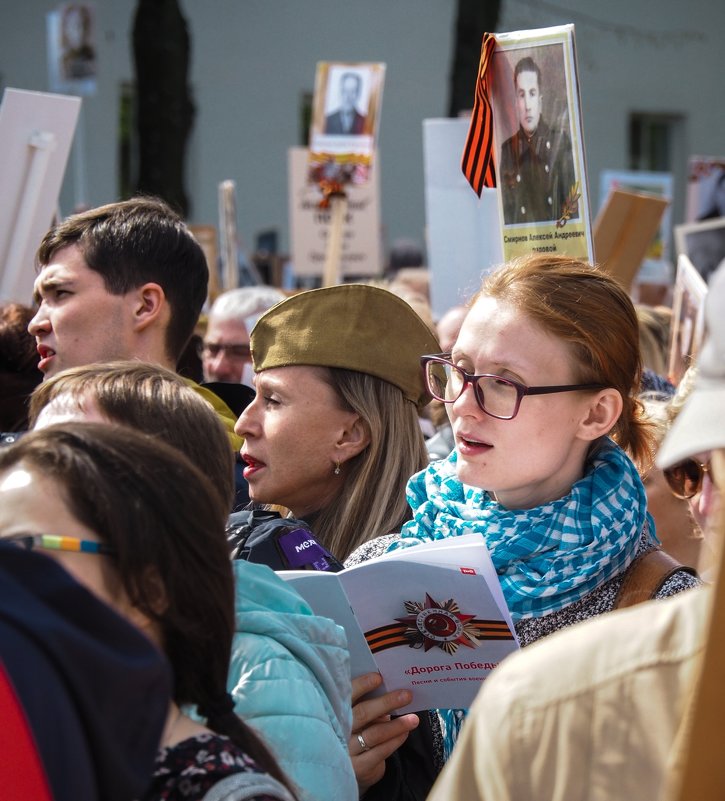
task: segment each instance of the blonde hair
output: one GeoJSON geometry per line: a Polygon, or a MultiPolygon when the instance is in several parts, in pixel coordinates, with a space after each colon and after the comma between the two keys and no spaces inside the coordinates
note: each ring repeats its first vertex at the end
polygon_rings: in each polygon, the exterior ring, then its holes
{"type": "Polygon", "coordinates": [[[671,421],[669,414],[669,408],[670,400],[651,393],[644,393],[639,396],[644,412],[650,422],[650,426],[652,447],[651,451],[640,459],[634,459],[643,481],[653,468],[656,454],[670,427],[671,421]]]}
{"type": "Polygon", "coordinates": [[[388,382],[365,373],[337,368],[323,368],[344,405],[361,416],[369,435],[369,445],[346,464],[347,474],[341,493],[314,517],[312,527],[318,540],[342,562],[359,545],[377,536],[395,531],[412,515],[405,497],[406,480],[429,464],[416,406],[405,398],[401,390],[388,382]]]}
{"type": "Polygon", "coordinates": [[[661,376],[667,376],[668,370],[670,323],[671,313],[664,307],[653,307],[642,305],[635,306],[639,327],[639,335],[640,349],[643,365],[661,376]]]}
{"type": "Polygon", "coordinates": [[[676,388],[675,394],[670,400],[667,408],[668,422],[672,424],[681,411],[694,388],[697,375],[697,365],[693,364],[685,371],[676,388]]]}
{"type": "Polygon", "coordinates": [[[581,383],[596,383],[617,389],[623,401],[623,410],[610,435],[640,463],[644,462],[653,449],[650,423],[637,396],[642,369],[639,345],[639,326],[633,303],[624,289],[608,273],[571,257],[533,254],[517,258],[485,277],[482,287],[474,302],[481,296],[491,296],[515,306],[555,337],[569,343],[578,374],[575,380],[581,383]]]}

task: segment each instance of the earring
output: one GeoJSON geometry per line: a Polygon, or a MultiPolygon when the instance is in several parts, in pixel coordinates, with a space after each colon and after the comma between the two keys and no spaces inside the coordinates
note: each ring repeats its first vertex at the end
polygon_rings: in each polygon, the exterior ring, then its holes
{"type": "Polygon", "coordinates": [[[338,460],[335,464],[334,475],[339,475],[341,472],[340,466],[340,462],[338,460]]]}

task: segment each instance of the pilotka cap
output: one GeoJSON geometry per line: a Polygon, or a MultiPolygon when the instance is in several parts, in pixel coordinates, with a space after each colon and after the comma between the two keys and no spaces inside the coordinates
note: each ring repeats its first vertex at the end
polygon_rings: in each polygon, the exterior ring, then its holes
{"type": "Polygon", "coordinates": [[[426,388],[420,363],[420,356],[440,351],[440,347],[434,335],[406,301],[387,290],[365,284],[343,284],[303,292],[281,301],[260,317],[251,333],[250,342],[255,371],[294,365],[324,366],[348,369],[376,376],[400,388],[406,398],[421,408],[431,400],[426,388]]]}

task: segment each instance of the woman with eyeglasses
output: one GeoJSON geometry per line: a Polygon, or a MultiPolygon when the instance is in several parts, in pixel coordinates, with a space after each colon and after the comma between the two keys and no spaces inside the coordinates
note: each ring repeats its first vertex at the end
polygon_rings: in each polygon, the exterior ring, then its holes
{"type": "MultiPolygon", "coordinates": [[[[719,500],[711,475],[710,452],[704,451],[682,460],[662,470],[655,466],[646,469],[644,480],[648,496],[648,505],[657,525],[657,531],[664,548],[683,563],[697,567],[703,579],[708,580],[710,564],[713,556],[710,550],[707,530],[716,516],[716,510],[719,500]]],[[[675,422],[695,386],[698,369],[692,364],[679,381],[674,397],[668,400],[654,401],[645,396],[645,405],[654,418],[660,441],[675,422]]]]}
{"type": "MultiPolygon", "coordinates": [[[[716,495],[710,471],[710,452],[703,452],[663,470],[664,478],[672,493],[676,497],[688,500],[695,522],[704,530],[708,520],[713,513],[716,502],[716,495]]],[[[685,372],[678,384],[675,394],[667,404],[667,417],[669,426],[672,426],[679,415],[696,384],[698,371],[696,365],[691,365],[685,372]]]]}
{"type": "MultiPolygon", "coordinates": [[[[429,393],[447,405],[456,447],[446,459],[436,461],[412,478],[407,489],[414,520],[404,524],[401,535],[385,537],[360,549],[367,558],[373,551],[411,546],[426,541],[478,531],[489,550],[522,646],[527,645],[556,630],[615,608],[626,571],[639,557],[658,546],[640,475],[626,451],[643,461],[651,450],[651,435],[637,396],[641,367],[636,313],[627,293],[606,273],[568,257],[530,255],[515,260],[487,276],[473,301],[451,353],[427,355],[421,360],[429,393]]],[[[671,595],[699,583],[689,570],[675,567],[653,591],[654,598],[671,595]]],[[[449,756],[465,713],[461,710],[441,710],[442,760],[449,756]]]]}
{"type": "MultiPolygon", "coordinates": [[[[235,713],[226,685],[234,627],[234,587],[225,534],[225,512],[209,480],[179,452],[156,438],[128,428],[97,423],[67,423],[29,432],[12,445],[0,450],[0,537],[21,547],[37,549],[55,559],[79,582],[139,628],[166,655],[172,670],[174,688],[154,770],[141,801],[203,801],[212,787],[218,798],[292,801],[294,797],[278,765],[258,736],[235,713]],[[204,723],[188,713],[194,706],[204,723]]],[[[123,692],[123,687],[108,687],[109,694],[123,692]]]]}
{"type": "Polygon", "coordinates": [[[712,467],[709,451],[684,460],[662,470],[664,480],[674,498],[681,502],[687,503],[697,531],[697,561],[691,560],[685,564],[695,564],[704,582],[714,581],[713,566],[717,556],[712,547],[713,538],[709,533],[714,521],[718,520],[718,509],[721,499],[712,477],[712,467]]]}
{"type": "MultiPolygon", "coordinates": [[[[707,530],[715,516],[718,498],[711,476],[710,453],[705,451],[684,459],[662,470],[651,462],[641,467],[648,500],[648,508],[655,520],[658,537],[666,551],[684,564],[697,567],[702,577],[707,581],[712,554],[709,550],[707,530]]],[[[650,393],[644,393],[641,397],[654,428],[658,445],[675,422],[695,386],[698,369],[693,365],[688,368],[678,384],[674,396],[670,398],[651,397],[650,393]]]]}

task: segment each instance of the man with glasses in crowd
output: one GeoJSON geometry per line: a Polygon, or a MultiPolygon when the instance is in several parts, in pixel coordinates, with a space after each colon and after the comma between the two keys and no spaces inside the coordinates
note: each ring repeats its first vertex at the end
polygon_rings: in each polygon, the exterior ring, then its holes
{"type": "Polygon", "coordinates": [[[252,384],[253,374],[249,337],[251,329],[259,316],[269,308],[284,298],[283,294],[272,286],[234,288],[219,295],[214,302],[209,312],[207,326],[200,352],[205,381],[252,384]]]}

